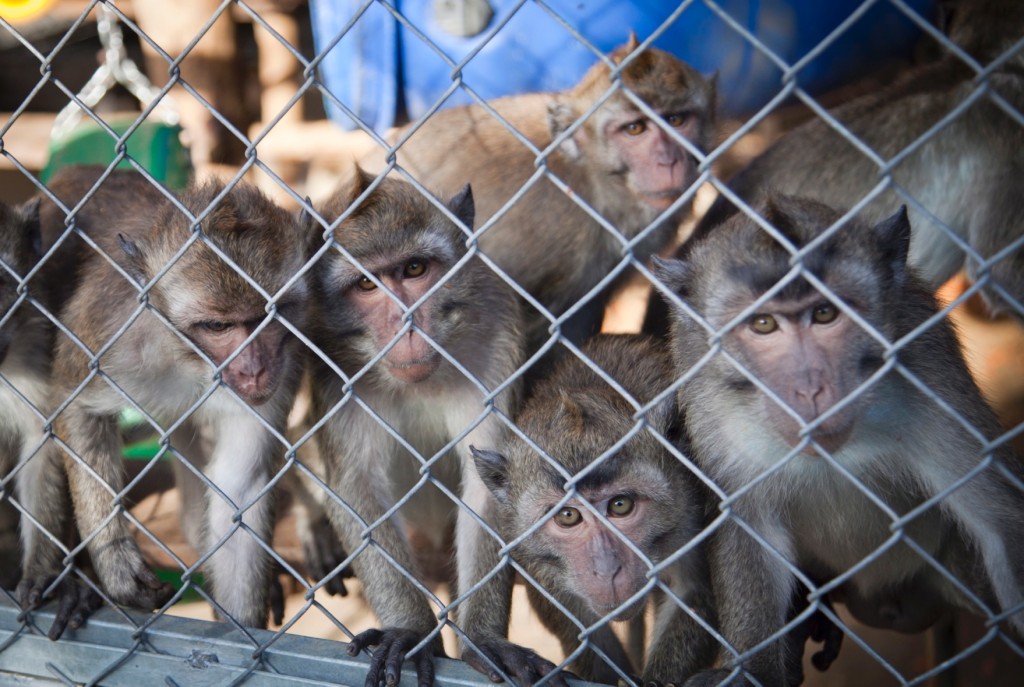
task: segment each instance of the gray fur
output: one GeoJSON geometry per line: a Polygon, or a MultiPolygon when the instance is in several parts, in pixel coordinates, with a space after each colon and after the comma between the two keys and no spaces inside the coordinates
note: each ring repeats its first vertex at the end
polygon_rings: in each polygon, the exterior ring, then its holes
{"type": "MultiPolygon", "coordinates": [[[[477,258],[455,267],[466,255],[462,231],[407,183],[388,177],[334,230],[334,240],[360,263],[358,268],[333,247],[315,264],[314,352],[311,367],[314,424],[326,420],[316,437],[329,485],[345,505],[328,499],[328,515],[346,550],[355,554],[352,564],[389,641],[420,640],[436,628],[435,616],[419,589],[381,555],[383,550],[411,575],[419,576],[404,531],[413,527],[439,547],[454,526],[457,551],[457,589],[468,589],[498,565],[498,544],[432,484],[420,485],[422,462],[444,453],[430,468],[430,475],[451,490],[486,521],[493,520],[493,501],[473,470],[468,444],[501,442],[507,430],[500,419],[486,409],[484,388],[493,391],[512,376],[521,363],[520,311],[514,297],[477,258]],[[468,378],[445,358],[428,377],[415,383],[401,381],[385,370],[385,360],[366,368],[379,351],[370,323],[350,303],[350,292],[365,272],[389,271],[412,256],[430,262],[433,276],[444,281],[414,312],[414,322],[430,331],[430,339],[473,375],[468,378]],[[413,499],[390,518],[384,517],[398,499],[415,488],[413,499]],[[386,426],[403,438],[412,451],[393,439],[386,426]],[[376,525],[368,537],[363,533],[368,525],[376,525]]],[[[458,607],[457,622],[469,637],[507,629],[512,571],[507,568],[458,607]]],[[[329,222],[338,218],[373,180],[358,169],[355,183],[339,191],[320,211],[329,222]]],[[[510,418],[517,405],[518,384],[514,382],[494,399],[494,410],[510,418]]],[[[466,188],[448,206],[461,221],[472,223],[472,197],[466,188]]],[[[374,666],[383,666],[385,649],[374,653],[374,666]]],[[[416,662],[423,685],[425,666],[416,662]]]]}
{"type": "MultiPolygon", "coordinates": [[[[621,491],[651,504],[644,518],[642,538],[632,542],[656,564],[688,544],[704,528],[704,493],[694,477],[646,428],[601,462],[594,462],[635,427],[634,407],[580,359],[566,358],[541,382],[517,419],[517,426],[543,449],[569,476],[590,473],[579,485],[580,495],[621,491]]],[[[564,495],[565,476],[517,435],[500,452],[476,450],[477,468],[498,499],[498,526],[506,541],[516,539],[536,525],[564,495]]],[[[650,337],[601,334],[584,343],[583,353],[628,392],[642,406],[651,402],[671,382],[672,368],[668,350],[650,337]]],[[[714,654],[712,637],[672,600],[659,592],[651,595],[658,600],[655,637],[642,672],[643,682],[680,683],[696,670],[708,666],[714,654]]],[[[606,613],[595,608],[573,583],[574,573],[557,540],[539,530],[511,551],[515,560],[586,628],[599,624],[606,613]]],[[[699,546],[667,568],[659,577],[693,612],[714,623],[714,607],[703,549],[699,546]]],[[[609,625],[603,625],[589,639],[617,664],[611,667],[593,651],[585,651],[572,663],[572,670],[585,679],[612,683],[635,672],[609,625]]],[[[527,592],[541,620],[559,639],[567,655],[578,648],[580,629],[528,582],[527,592]]],[[[678,412],[672,396],[644,413],[650,429],[673,442],[680,442],[678,412]]]]}
{"type": "MultiPolygon", "coordinates": [[[[710,331],[678,310],[671,325],[677,375],[694,375],[679,391],[696,462],[726,494],[735,493],[769,470],[775,471],[730,507],[780,554],[761,546],[731,519],[712,538],[711,557],[723,636],[739,651],[746,651],[782,629],[792,594],[806,595],[781,560],[798,565],[817,585],[827,582],[869,557],[878,557],[834,593],[862,621],[904,631],[920,631],[932,623],[945,608],[958,607],[983,615],[1014,607],[1023,600],[1024,546],[1018,525],[1024,515],[1024,496],[1000,470],[1022,475],[1020,460],[1004,447],[991,453],[998,467],[988,467],[907,524],[905,532],[983,600],[985,608],[975,607],[905,542],[880,550],[891,536],[891,518],[863,494],[856,481],[900,517],[953,484],[987,457],[972,431],[993,440],[1002,430],[970,377],[949,322],[943,319],[916,334],[895,353],[899,365],[939,396],[957,415],[949,415],[917,389],[899,370],[891,370],[848,400],[843,412],[856,419],[849,437],[829,451],[809,445],[791,447],[771,417],[773,403],[724,355],[718,354],[694,369],[709,350],[710,331]],[[853,476],[847,477],[822,456],[823,450],[853,476]]],[[[722,334],[722,348],[752,375],[766,375],[762,361],[740,344],[737,334],[758,310],[750,305],[791,271],[791,255],[745,216],[737,214],[693,246],[683,262],[671,261],[661,268],[661,277],[718,332],[738,316],[738,324],[722,334]]],[[[802,264],[828,287],[830,294],[857,312],[886,342],[901,342],[938,309],[914,271],[897,264],[905,253],[905,229],[898,215],[873,227],[856,219],[819,243],[802,264]]],[[[804,246],[839,219],[840,213],[813,201],[775,196],[757,208],[797,247],[804,246]]],[[[864,381],[883,365],[884,350],[873,335],[854,325],[836,361],[864,381]]],[[[779,640],[742,665],[765,685],[785,684],[786,646],[779,640]]],[[[783,304],[815,296],[815,288],[798,275],[770,302],[783,304]]],[[[1024,630],[1024,614],[1018,613],[1007,621],[1016,634],[1024,630]]],[[[707,674],[693,684],[716,684],[728,671],[707,674]]]]}

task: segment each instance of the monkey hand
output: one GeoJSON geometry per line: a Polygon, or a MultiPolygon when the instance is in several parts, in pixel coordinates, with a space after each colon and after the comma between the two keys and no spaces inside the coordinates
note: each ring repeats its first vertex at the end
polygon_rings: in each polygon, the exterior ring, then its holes
{"type": "Polygon", "coordinates": [[[809,639],[822,644],[822,648],[812,656],[811,661],[815,668],[822,672],[826,671],[839,655],[844,637],[844,631],[827,616],[819,611],[806,620],[809,625],[809,639]]]}
{"type": "MultiPolygon", "coordinates": [[[[420,643],[426,634],[411,630],[401,628],[370,629],[353,637],[347,648],[347,653],[351,656],[357,656],[362,650],[372,646],[377,647],[371,652],[370,665],[364,687],[377,687],[383,680],[388,687],[393,687],[399,683],[401,676],[401,667],[407,651],[420,643]]],[[[434,652],[424,649],[411,658],[415,666],[418,687],[432,687],[435,673],[433,659],[435,655],[444,657],[445,653],[436,642],[434,652]]]]}
{"type": "Polygon", "coordinates": [[[503,676],[491,666],[497,667],[503,673],[511,677],[517,686],[523,687],[534,684],[540,679],[553,672],[557,673],[547,682],[554,687],[568,687],[564,675],[553,663],[541,657],[532,650],[499,637],[489,637],[473,641],[474,649],[467,648],[463,653],[462,659],[475,669],[487,676],[493,683],[503,682],[503,676]]]}
{"type": "MultiPolygon", "coordinates": [[[[66,628],[77,629],[81,627],[92,613],[102,605],[102,598],[91,588],[67,576],[58,585],[55,592],[58,600],[58,609],[48,633],[49,640],[58,640],[66,628]]],[[[22,580],[18,587],[18,595],[23,611],[21,618],[29,611],[38,607],[44,599],[45,590],[53,583],[55,577],[36,577],[22,580]]]]}
{"type": "Polygon", "coordinates": [[[144,610],[151,610],[161,608],[175,593],[174,587],[161,581],[146,564],[134,540],[128,538],[114,541],[95,552],[93,562],[105,590],[115,602],[144,610]]]}
{"type": "MultiPolygon", "coordinates": [[[[323,516],[314,520],[310,525],[310,533],[302,543],[305,562],[308,576],[317,583],[332,573],[349,555],[342,546],[327,517],[323,516]]],[[[346,566],[327,581],[323,588],[332,595],[347,596],[348,592],[344,582],[345,578],[354,578],[355,574],[351,566],[346,566]]]]}
{"type": "Polygon", "coordinates": [[[270,622],[276,626],[280,626],[283,622],[285,603],[285,593],[280,577],[287,574],[285,570],[279,563],[275,562],[273,573],[270,579],[268,594],[269,598],[270,622]]]}

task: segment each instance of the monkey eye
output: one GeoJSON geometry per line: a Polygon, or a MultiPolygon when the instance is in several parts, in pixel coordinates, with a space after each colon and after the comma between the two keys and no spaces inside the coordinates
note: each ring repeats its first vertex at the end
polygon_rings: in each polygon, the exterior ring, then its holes
{"type": "Polygon", "coordinates": [[[427,270],[427,264],[426,260],[414,259],[405,264],[403,271],[403,278],[416,278],[422,276],[427,270]]]}
{"type": "Polygon", "coordinates": [[[368,276],[362,276],[356,283],[356,288],[362,291],[368,292],[373,290],[377,288],[377,286],[368,276]]]}
{"type": "Polygon", "coordinates": [[[563,507],[554,517],[555,521],[562,527],[573,527],[582,522],[582,515],[578,509],[571,507],[563,507]]]}
{"type": "Polygon", "coordinates": [[[206,322],[202,322],[200,326],[209,331],[215,333],[223,333],[232,327],[233,323],[226,321],[208,321],[206,322]]]}
{"type": "Polygon", "coordinates": [[[778,330],[778,324],[775,318],[768,314],[757,314],[751,319],[750,324],[751,328],[757,333],[762,334],[768,334],[778,330]]]}
{"type": "Polygon", "coordinates": [[[812,313],[813,322],[820,324],[826,324],[835,320],[838,316],[839,312],[837,308],[830,303],[825,303],[815,307],[812,313]]]}
{"type": "Polygon", "coordinates": [[[683,113],[671,113],[664,117],[666,123],[675,128],[681,127],[686,122],[689,117],[683,113]]]}
{"type": "Polygon", "coordinates": [[[623,127],[623,131],[630,136],[638,136],[646,131],[647,125],[644,120],[637,120],[627,124],[623,127]]]}
{"type": "Polygon", "coordinates": [[[608,514],[617,517],[622,517],[631,513],[635,507],[635,503],[633,498],[624,494],[615,497],[610,500],[608,506],[608,514]]]}

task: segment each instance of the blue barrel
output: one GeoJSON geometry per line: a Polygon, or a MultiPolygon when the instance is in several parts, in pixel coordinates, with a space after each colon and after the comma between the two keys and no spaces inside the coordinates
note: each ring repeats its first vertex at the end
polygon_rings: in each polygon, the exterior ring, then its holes
{"type": "MultiPolygon", "coordinates": [[[[574,84],[597,59],[593,51],[574,37],[569,26],[604,53],[625,42],[631,29],[641,40],[664,27],[654,45],[673,53],[707,75],[717,73],[721,113],[729,117],[755,111],[783,90],[785,70],[760,50],[743,33],[752,34],[788,66],[804,58],[865,3],[860,0],[720,0],[725,19],[700,1],[546,0],[559,19],[534,2],[518,0],[489,0],[495,16],[481,33],[469,38],[451,35],[438,26],[431,0],[391,0],[389,4],[397,9],[414,29],[399,23],[382,3],[366,4],[365,0],[311,0],[314,38],[318,51],[329,50],[320,64],[320,78],[332,95],[324,97],[330,117],[348,129],[355,126],[338,101],[378,132],[393,125],[400,94],[409,116],[415,119],[437,103],[452,84],[453,71],[438,50],[457,64],[479,49],[460,71],[465,84],[485,99],[522,92],[562,90],[574,84]]],[[[914,23],[887,2],[877,2],[845,29],[836,41],[793,75],[800,87],[818,94],[871,71],[893,58],[908,56],[921,33],[914,23]]],[[[443,101],[444,107],[473,101],[461,88],[443,101]]],[[[910,0],[908,4],[928,18],[934,0],[910,0]]]]}

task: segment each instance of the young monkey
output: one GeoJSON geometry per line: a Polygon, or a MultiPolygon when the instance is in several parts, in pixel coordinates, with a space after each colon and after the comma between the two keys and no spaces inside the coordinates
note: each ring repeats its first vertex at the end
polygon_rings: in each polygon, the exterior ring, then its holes
{"type": "MultiPolygon", "coordinates": [[[[611,664],[589,648],[574,660],[571,668],[584,679],[613,684],[636,673],[605,617],[626,621],[642,612],[649,595],[657,600],[654,639],[641,672],[644,685],[654,682],[680,684],[699,669],[710,666],[715,654],[714,641],[695,616],[714,624],[714,607],[704,550],[690,542],[703,530],[705,509],[703,487],[667,446],[680,443],[680,424],[674,395],[655,403],[672,379],[673,369],[668,349],[653,338],[634,335],[600,335],[587,341],[581,349],[587,358],[627,392],[627,398],[578,357],[565,357],[547,378],[539,382],[515,424],[549,456],[543,457],[519,436],[512,437],[500,451],[473,448],[477,470],[498,501],[498,529],[507,542],[534,531],[510,551],[513,558],[534,581],[572,614],[570,619],[528,581],[527,590],[533,606],[548,629],[558,637],[567,656],[577,650],[580,632],[589,633],[588,642],[611,660],[611,664]],[[667,563],[680,550],[685,554],[667,563]]],[[[531,684],[556,668],[553,664],[501,636],[477,643],[478,650],[520,684],[531,684]]],[[[493,679],[497,677],[477,655],[469,662],[493,679]]],[[[551,682],[566,685],[559,675],[551,682]]]]}
{"type": "MultiPolygon", "coordinates": [[[[405,654],[429,637],[428,646],[413,655],[421,686],[433,682],[433,653],[440,652],[437,621],[422,593],[408,576],[415,567],[402,527],[406,522],[442,539],[451,528],[455,494],[460,500],[456,522],[457,590],[468,590],[499,566],[498,543],[476,522],[469,510],[491,523],[495,502],[473,468],[468,444],[500,445],[519,396],[515,373],[521,363],[520,314],[515,296],[477,257],[467,254],[465,230],[473,225],[474,201],[468,184],[440,209],[404,181],[389,177],[378,182],[357,168],[354,183],[338,192],[320,211],[325,220],[335,222],[329,246],[314,267],[313,352],[311,370],[314,427],[329,486],[342,500],[327,500],[331,520],[384,630],[370,630],[352,638],[350,653],[375,644],[366,686],[397,682],[405,654]]],[[[470,639],[482,633],[506,630],[512,571],[506,566],[476,592],[456,602],[459,626],[470,639]]]]}
{"type": "MultiPolygon", "coordinates": [[[[56,435],[63,448],[78,527],[105,590],[115,602],[151,609],[164,605],[171,592],[147,567],[122,513],[125,482],[116,417],[125,405],[136,407],[165,437],[187,421],[213,440],[211,453],[190,469],[201,471],[213,484],[200,508],[203,529],[197,552],[210,557],[203,563],[217,612],[245,626],[266,627],[270,565],[264,547],[270,541],[274,506],[265,490],[286,447],[280,441],[299,377],[298,341],[288,330],[305,324],[307,285],[300,275],[310,241],[296,220],[249,184],[194,183],[178,197],[171,198],[137,173],[88,168],[65,168],[52,179],[48,188],[72,213],[77,234],[62,238],[78,258],[78,273],[59,319],[69,332],[57,337],[53,375],[55,404],[66,404],[55,420],[56,435]]],[[[41,225],[48,245],[65,232],[65,210],[48,201],[42,206],[41,225]]],[[[182,452],[172,449],[175,460],[185,460],[182,452]]]]}

